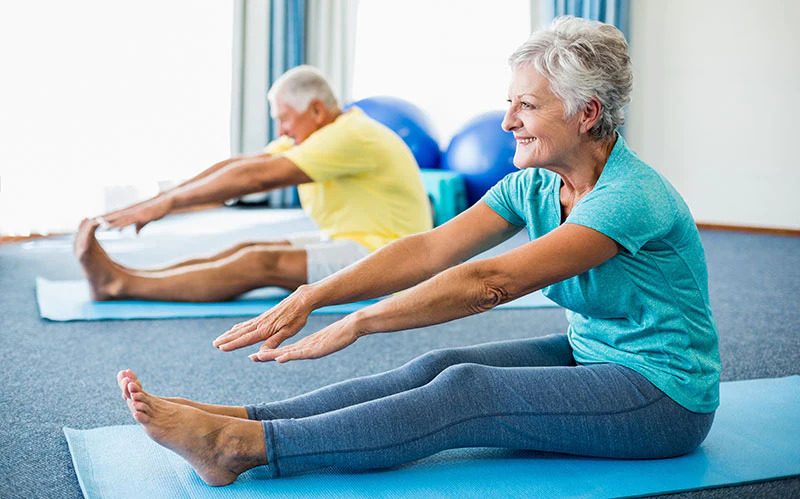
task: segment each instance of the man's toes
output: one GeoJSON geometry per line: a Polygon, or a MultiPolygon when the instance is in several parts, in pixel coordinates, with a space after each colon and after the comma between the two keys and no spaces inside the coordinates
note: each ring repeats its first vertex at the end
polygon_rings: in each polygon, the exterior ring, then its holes
{"type": "Polygon", "coordinates": [[[84,218],[79,227],[79,232],[93,232],[100,223],[95,219],[84,218]]]}

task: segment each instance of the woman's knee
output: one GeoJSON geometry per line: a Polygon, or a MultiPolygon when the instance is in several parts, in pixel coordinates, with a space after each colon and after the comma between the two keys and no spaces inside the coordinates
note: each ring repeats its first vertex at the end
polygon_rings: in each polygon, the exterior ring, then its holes
{"type": "Polygon", "coordinates": [[[413,359],[400,368],[418,373],[424,373],[430,381],[436,376],[449,367],[461,362],[461,357],[457,349],[448,348],[429,351],[413,359]]]}
{"type": "Polygon", "coordinates": [[[492,369],[478,364],[470,363],[460,363],[445,368],[435,377],[432,383],[442,386],[449,387],[446,389],[462,389],[469,387],[470,391],[478,390],[479,388],[487,378],[488,371],[492,369]]]}

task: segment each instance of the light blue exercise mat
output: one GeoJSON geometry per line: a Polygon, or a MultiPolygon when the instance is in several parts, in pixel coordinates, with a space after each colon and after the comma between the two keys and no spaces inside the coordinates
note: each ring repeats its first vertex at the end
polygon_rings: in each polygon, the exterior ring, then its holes
{"type": "MultiPolygon", "coordinates": [[[[248,293],[233,301],[209,303],[161,302],[151,301],[123,301],[93,302],[90,297],[88,286],[85,281],[51,281],[37,276],[36,283],[36,295],[40,316],[45,319],[59,321],[189,318],[256,316],[274,306],[289,293],[279,288],[265,288],[248,293]]],[[[506,309],[525,308],[557,307],[557,305],[545,297],[539,291],[497,307],[506,309]]],[[[315,314],[344,314],[351,313],[377,301],[371,300],[326,307],[314,311],[315,314]]]]}
{"type": "Polygon", "coordinates": [[[721,403],[709,436],[697,451],[682,457],[658,460],[614,460],[496,449],[465,449],[448,451],[408,465],[384,471],[355,473],[335,470],[270,480],[262,467],[241,475],[232,485],[220,488],[207,487],[180,457],[150,441],[138,425],[105,427],[89,430],[64,429],[80,485],[87,498],[132,498],[205,497],[244,498],[262,496],[274,498],[305,497],[367,498],[450,497],[458,498],[519,497],[583,497],[590,498],[650,495],[761,481],[800,474],[800,375],[785,378],[750,380],[722,383],[721,403]]]}

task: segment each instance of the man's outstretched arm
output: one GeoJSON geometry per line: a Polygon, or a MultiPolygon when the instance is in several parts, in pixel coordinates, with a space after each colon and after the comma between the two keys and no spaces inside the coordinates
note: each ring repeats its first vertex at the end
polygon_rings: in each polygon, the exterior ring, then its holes
{"type": "Polygon", "coordinates": [[[129,225],[135,225],[137,232],[147,223],[161,218],[174,210],[209,203],[220,202],[247,194],[310,182],[313,180],[291,161],[283,156],[271,156],[266,153],[234,160],[205,175],[201,174],[191,181],[153,198],[125,209],[102,216],[108,228],[119,228],[129,225]]]}

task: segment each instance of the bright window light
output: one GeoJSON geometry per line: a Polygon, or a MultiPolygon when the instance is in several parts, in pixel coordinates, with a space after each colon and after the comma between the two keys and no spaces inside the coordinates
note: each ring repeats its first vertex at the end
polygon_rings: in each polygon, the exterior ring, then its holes
{"type": "Polygon", "coordinates": [[[233,2],[212,0],[113,2],[105,0],[4,2],[0,6],[0,67],[4,76],[0,79],[0,234],[48,233],[74,230],[82,217],[101,215],[106,207],[156,192],[158,183],[186,178],[230,154],[230,129],[233,2]]]}
{"type": "Polygon", "coordinates": [[[354,100],[377,95],[388,95],[402,98],[415,104],[428,113],[437,129],[441,148],[445,148],[453,134],[475,116],[485,111],[505,108],[510,74],[506,59],[530,34],[530,0],[505,0],[501,2],[488,2],[484,0],[418,0],[392,1],[364,0],[358,5],[356,43],[352,96],[354,100]]]}

